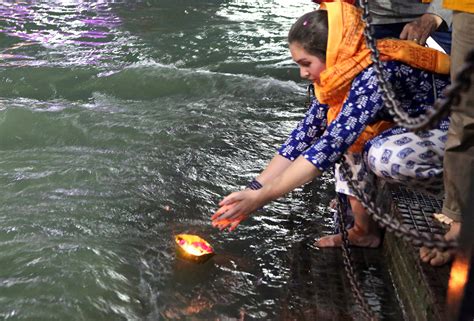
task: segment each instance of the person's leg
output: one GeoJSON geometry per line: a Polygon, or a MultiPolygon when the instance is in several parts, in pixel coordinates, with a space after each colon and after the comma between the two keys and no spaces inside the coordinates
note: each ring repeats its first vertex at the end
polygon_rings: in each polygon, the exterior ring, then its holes
{"type": "MultiPolygon", "coordinates": [[[[394,127],[378,136],[366,144],[366,162],[370,170],[376,175],[387,181],[406,185],[434,193],[439,193],[442,188],[442,170],[444,142],[446,137],[446,130],[436,129],[416,134],[397,127],[394,127]]],[[[364,222],[364,227],[371,226],[364,222]]],[[[446,127],[443,123],[440,128],[446,127]]],[[[354,226],[354,231],[357,231],[356,226],[354,226]]]]}
{"type": "MultiPolygon", "coordinates": [[[[437,249],[432,249],[425,247],[420,247],[420,258],[423,262],[431,264],[433,266],[440,266],[448,263],[453,260],[455,254],[455,250],[441,251],[437,249]]],[[[444,236],[445,239],[449,241],[456,240],[459,238],[461,223],[459,222],[453,221],[450,226],[449,230],[444,236]]]]}
{"type": "MultiPolygon", "coordinates": [[[[445,200],[443,208],[443,213],[455,221],[462,221],[461,214],[470,214],[474,212],[474,204],[472,196],[474,193],[474,88],[472,87],[474,77],[471,77],[471,87],[469,91],[463,95],[459,106],[453,106],[451,114],[451,121],[448,132],[448,139],[446,145],[444,164],[445,172],[444,182],[445,184],[445,200]]],[[[463,64],[467,54],[474,46],[474,33],[470,32],[474,22],[474,14],[455,12],[453,16],[453,47],[451,59],[452,63],[452,78],[455,79],[456,75],[463,64]]]]}
{"type": "MultiPolygon", "coordinates": [[[[381,242],[381,232],[376,222],[372,220],[361,203],[353,196],[349,196],[349,199],[354,217],[354,226],[347,230],[350,245],[354,246],[371,248],[375,248],[379,246],[381,242]]],[[[341,247],[343,242],[341,233],[322,237],[314,244],[319,247],[341,247]]]]}
{"type": "MultiPolygon", "coordinates": [[[[336,166],[335,174],[336,182],[336,192],[342,194],[349,199],[349,203],[354,220],[354,226],[348,229],[348,237],[351,245],[356,246],[374,248],[379,246],[381,241],[381,233],[376,223],[369,216],[362,205],[353,195],[352,191],[345,180],[340,173],[339,166],[336,166]]],[[[346,162],[350,165],[351,171],[355,174],[354,178],[358,180],[362,186],[364,183],[363,179],[369,176],[362,163],[362,155],[346,154],[344,157],[346,162]]],[[[340,233],[333,235],[325,236],[316,241],[315,245],[319,247],[338,247],[342,245],[342,235],[340,233]]]]}
{"type": "MultiPolygon", "coordinates": [[[[445,237],[448,240],[459,239],[462,215],[473,215],[474,211],[474,169],[474,90],[472,86],[474,82],[474,76],[471,76],[471,89],[463,95],[460,104],[453,107],[451,115],[451,123],[449,128],[444,161],[444,170],[445,200],[442,212],[454,221],[445,237]]],[[[471,29],[474,22],[474,14],[455,12],[453,16],[453,33],[451,63],[451,75],[454,80],[465,59],[467,53],[474,48],[474,34],[471,29]]],[[[454,251],[443,252],[439,250],[422,247],[419,252],[421,260],[434,266],[446,264],[454,259],[454,251]]]]}
{"type": "Polygon", "coordinates": [[[396,128],[386,131],[371,141],[369,142],[366,154],[367,162],[369,169],[376,175],[391,183],[402,184],[420,190],[434,194],[439,194],[442,192],[443,158],[444,142],[446,139],[446,130],[436,129],[423,132],[417,134],[396,128]]]}

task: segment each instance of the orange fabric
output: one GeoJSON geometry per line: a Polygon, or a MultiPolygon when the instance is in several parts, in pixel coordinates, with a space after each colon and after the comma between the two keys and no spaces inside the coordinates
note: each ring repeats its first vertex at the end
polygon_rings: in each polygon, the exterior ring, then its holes
{"type": "Polygon", "coordinates": [[[444,0],[443,2],[443,6],[448,9],[470,13],[474,13],[474,0],[444,0]]]}
{"type": "MultiPolygon", "coordinates": [[[[361,18],[362,11],[354,6],[341,2],[334,2],[330,3],[323,3],[321,7],[328,11],[328,22],[329,30],[326,57],[326,69],[320,74],[320,83],[314,83],[316,96],[320,102],[329,105],[328,118],[328,124],[337,117],[349,92],[353,80],[359,73],[372,64],[370,50],[365,43],[365,38],[363,34],[364,24],[361,18]]],[[[420,46],[414,42],[392,39],[377,40],[377,47],[380,52],[380,59],[384,61],[391,60],[401,61],[414,67],[437,73],[448,74],[450,65],[449,56],[436,50],[420,46]]],[[[386,122],[380,122],[368,126],[349,150],[353,152],[360,152],[367,141],[386,129],[390,128],[393,124],[386,122]]]]}

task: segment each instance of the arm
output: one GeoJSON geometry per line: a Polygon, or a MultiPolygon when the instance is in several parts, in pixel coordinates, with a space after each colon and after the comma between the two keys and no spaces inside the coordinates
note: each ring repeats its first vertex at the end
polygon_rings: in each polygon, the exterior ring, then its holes
{"type": "MultiPolygon", "coordinates": [[[[267,185],[275,183],[279,177],[289,169],[303,152],[323,133],[326,126],[326,121],[327,106],[321,104],[315,99],[314,99],[304,118],[298,124],[289,136],[285,143],[280,148],[278,152],[260,175],[255,179],[268,189],[267,185]]],[[[236,211],[222,215],[232,209],[240,203],[239,201],[221,203],[219,210],[212,216],[213,226],[223,229],[229,226],[231,231],[253,211],[261,207],[249,206],[256,208],[250,211],[240,211],[238,215],[230,215],[236,211]]],[[[255,193],[248,189],[241,192],[250,199],[255,193]]]]}
{"type": "Polygon", "coordinates": [[[322,136],[316,139],[314,143],[301,154],[281,174],[266,182],[261,190],[246,190],[233,193],[224,198],[219,204],[221,206],[216,213],[212,216],[213,226],[223,229],[230,226],[229,230],[233,230],[254,211],[268,203],[286,194],[295,188],[312,180],[334,164],[357,138],[364,129],[374,118],[376,114],[383,106],[381,95],[378,91],[378,86],[373,69],[369,68],[358,76],[354,81],[349,96],[337,118],[330,124],[322,136]]]}
{"type": "Polygon", "coordinates": [[[255,179],[263,185],[265,185],[286,170],[292,163],[296,159],[310,146],[313,144],[316,139],[322,135],[326,127],[327,121],[327,105],[320,104],[316,99],[313,99],[312,103],[305,116],[291,133],[285,142],[279,149],[277,154],[266,167],[266,169],[255,179]]]}
{"type": "Polygon", "coordinates": [[[280,155],[292,161],[293,161],[311,145],[313,144],[315,140],[323,134],[327,126],[327,114],[328,106],[320,103],[315,99],[314,99],[303,120],[302,119],[278,151],[280,155]]]}
{"type": "Polygon", "coordinates": [[[260,183],[265,186],[266,184],[270,182],[277,177],[289,167],[292,163],[292,161],[278,154],[273,157],[273,158],[264,170],[256,179],[260,183]]]}
{"type": "Polygon", "coordinates": [[[253,212],[270,202],[286,194],[295,188],[304,184],[310,181],[317,176],[320,176],[321,172],[313,165],[301,156],[286,168],[284,172],[258,190],[251,190],[247,189],[242,191],[232,193],[224,198],[219,204],[220,208],[211,218],[213,226],[222,230],[228,227],[230,232],[234,229],[253,212]]]}
{"type": "Polygon", "coordinates": [[[442,5],[441,0],[433,0],[430,4],[425,14],[424,14],[417,19],[405,25],[400,35],[400,39],[407,40],[413,40],[421,45],[425,44],[427,39],[432,33],[438,29],[443,22],[448,26],[452,25],[451,24],[452,18],[452,12],[449,10],[443,8],[442,5]]]}

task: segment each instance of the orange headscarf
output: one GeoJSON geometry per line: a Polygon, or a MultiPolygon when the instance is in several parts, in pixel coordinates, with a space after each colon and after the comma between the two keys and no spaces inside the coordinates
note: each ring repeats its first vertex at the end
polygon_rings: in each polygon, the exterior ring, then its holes
{"type": "MultiPolygon", "coordinates": [[[[343,104],[347,97],[353,80],[358,74],[372,64],[370,50],[366,45],[363,33],[364,24],[361,18],[362,11],[354,6],[343,2],[334,2],[330,3],[324,3],[320,6],[328,11],[328,40],[326,56],[326,69],[320,74],[320,84],[314,84],[316,95],[320,103],[329,104],[328,119],[328,124],[334,120],[342,108],[343,104]]],[[[380,59],[384,61],[395,60],[403,62],[413,67],[441,74],[448,74],[450,65],[449,56],[436,50],[420,46],[414,42],[394,39],[383,39],[377,41],[377,47],[380,52],[380,59]]],[[[384,121],[380,121],[367,127],[354,144],[349,149],[353,152],[361,152],[365,143],[386,129],[390,128],[394,124],[384,121]]]]}

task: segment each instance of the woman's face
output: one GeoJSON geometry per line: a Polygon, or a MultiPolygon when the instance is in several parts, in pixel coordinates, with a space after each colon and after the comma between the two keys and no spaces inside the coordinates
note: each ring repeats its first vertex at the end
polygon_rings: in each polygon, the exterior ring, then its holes
{"type": "Polygon", "coordinates": [[[307,79],[318,84],[320,83],[320,76],[321,72],[325,70],[326,66],[324,61],[314,55],[309,53],[297,42],[292,42],[289,46],[290,51],[293,59],[298,65],[300,69],[300,76],[305,79],[307,79]]]}

